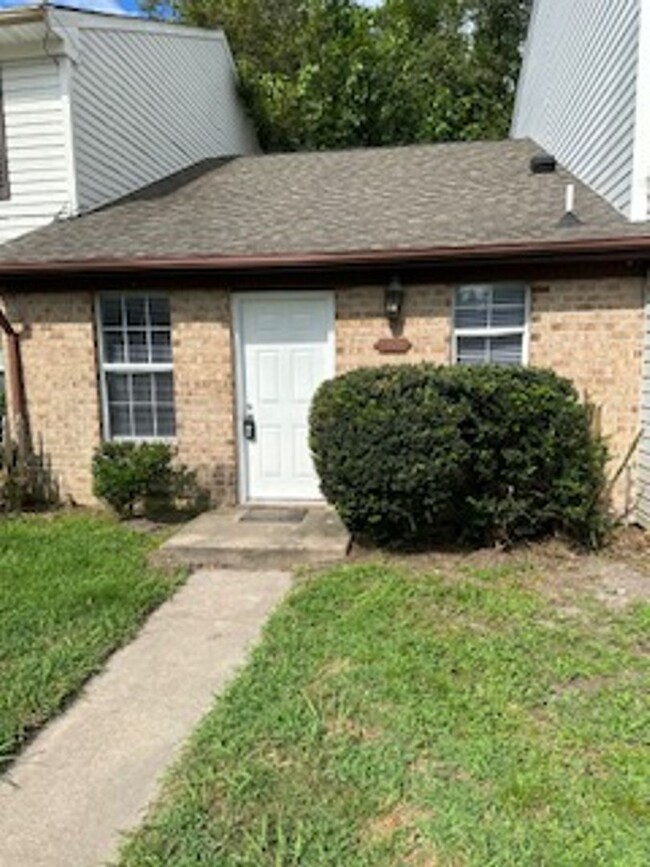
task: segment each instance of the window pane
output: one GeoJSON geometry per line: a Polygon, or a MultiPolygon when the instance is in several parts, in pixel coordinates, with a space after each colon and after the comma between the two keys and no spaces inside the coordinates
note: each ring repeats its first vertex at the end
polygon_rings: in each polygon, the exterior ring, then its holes
{"type": "Polygon", "coordinates": [[[141,297],[133,297],[125,296],[125,302],[127,322],[129,327],[144,327],[146,324],[146,299],[141,297]]]}
{"type": "Polygon", "coordinates": [[[458,288],[456,294],[454,320],[455,327],[460,329],[479,328],[484,328],[488,326],[490,298],[490,288],[485,286],[473,285],[458,288]]]}
{"type": "Polygon", "coordinates": [[[145,331],[130,331],[128,334],[128,361],[133,364],[149,363],[149,352],[147,342],[147,336],[145,331]]]}
{"type": "Polygon", "coordinates": [[[516,335],[501,336],[489,338],[489,350],[490,362],[499,365],[512,365],[521,364],[523,360],[523,336],[520,334],[516,335]]]}
{"type": "Polygon", "coordinates": [[[477,328],[484,328],[488,326],[488,308],[482,308],[456,307],[455,314],[455,327],[460,329],[477,328]]]}
{"type": "Polygon", "coordinates": [[[153,409],[151,406],[139,405],[135,405],[133,410],[134,420],[134,435],[140,437],[153,437],[155,434],[153,416],[153,409]]]}
{"type": "Polygon", "coordinates": [[[169,331],[153,331],[151,335],[151,342],[152,362],[157,363],[168,363],[172,361],[171,346],[171,337],[169,331]]]}
{"type": "Polygon", "coordinates": [[[492,291],[493,293],[493,304],[498,305],[504,304],[507,305],[514,305],[525,306],[525,287],[521,286],[495,286],[492,291]]]}
{"type": "Polygon", "coordinates": [[[124,402],[129,402],[129,395],[128,376],[124,374],[107,373],[106,380],[108,395],[109,403],[124,402]]]}
{"type": "Polygon", "coordinates": [[[134,403],[140,403],[151,404],[152,400],[152,374],[133,374],[132,379],[133,399],[134,403]]]}
{"type": "Polygon", "coordinates": [[[492,315],[490,325],[495,328],[506,328],[523,327],[525,323],[525,306],[495,306],[492,310],[492,315]]]}
{"type": "Polygon", "coordinates": [[[106,328],[121,326],[122,322],[122,305],[120,297],[104,297],[101,301],[101,317],[103,325],[106,328]]]}
{"type": "Polygon", "coordinates": [[[515,327],[523,327],[525,323],[526,311],[526,295],[525,288],[521,286],[495,286],[493,290],[491,326],[496,328],[515,327]]]}
{"type": "Polygon", "coordinates": [[[129,407],[123,404],[109,405],[110,425],[111,437],[123,437],[132,435],[129,407]]]}
{"type": "Polygon", "coordinates": [[[157,427],[157,435],[163,437],[170,437],[175,435],[175,416],[173,406],[167,405],[158,405],[156,413],[157,427]]]}
{"type": "Polygon", "coordinates": [[[154,373],[156,389],[156,400],[160,403],[172,403],[174,398],[173,389],[173,376],[171,372],[169,373],[154,373]]]}
{"type": "Polygon", "coordinates": [[[464,337],[462,336],[458,338],[457,347],[457,364],[479,364],[486,363],[488,359],[487,351],[488,347],[488,337],[464,337]]]}
{"type": "Polygon", "coordinates": [[[126,361],[126,356],[123,335],[121,331],[105,331],[104,336],[104,354],[106,363],[122,363],[126,361]]]}
{"type": "Polygon", "coordinates": [[[168,298],[160,297],[149,297],[149,307],[150,321],[152,326],[165,327],[170,327],[170,306],[168,298]]]}
{"type": "Polygon", "coordinates": [[[461,306],[482,307],[487,307],[488,305],[491,293],[491,287],[483,285],[470,285],[461,287],[457,291],[456,303],[461,306]]]}

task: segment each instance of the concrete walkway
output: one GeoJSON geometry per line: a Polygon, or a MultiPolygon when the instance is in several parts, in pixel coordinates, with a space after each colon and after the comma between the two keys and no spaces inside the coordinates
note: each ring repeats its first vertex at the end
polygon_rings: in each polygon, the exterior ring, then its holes
{"type": "Polygon", "coordinates": [[[135,641],[111,657],[105,671],[92,680],[68,711],[45,728],[0,781],[0,867],[97,867],[116,857],[121,833],[138,824],[156,792],[160,774],[169,764],[179,747],[242,662],[251,643],[257,639],[267,615],[290,587],[291,576],[284,572],[203,571],[195,573],[176,595],[153,614],[135,641]]]}

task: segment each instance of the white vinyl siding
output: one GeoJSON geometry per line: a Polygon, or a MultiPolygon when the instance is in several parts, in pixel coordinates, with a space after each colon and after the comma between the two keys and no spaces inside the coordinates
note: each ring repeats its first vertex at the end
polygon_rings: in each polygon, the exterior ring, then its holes
{"type": "Polygon", "coordinates": [[[109,294],[101,297],[99,307],[101,342],[100,356],[102,376],[104,431],[107,439],[140,440],[166,439],[175,436],[174,390],[169,299],[165,296],[109,294]]]}
{"type": "Polygon", "coordinates": [[[79,31],[79,60],[75,67],[72,102],[79,207],[82,212],[97,207],[206,158],[249,153],[255,149],[255,138],[238,98],[234,69],[227,44],[221,34],[175,35],[169,26],[161,34],[123,27],[119,29],[85,27],[79,31]]]}
{"type": "Polygon", "coordinates": [[[454,330],[453,359],[456,364],[466,365],[481,364],[514,365],[526,363],[527,346],[528,302],[526,286],[507,284],[494,285],[474,284],[460,287],[456,290],[454,306],[454,330]]]}
{"type": "MultiPolygon", "coordinates": [[[[647,0],[536,0],[518,90],[512,133],[515,138],[530,137],[623,213],[630,217],[633,180],[638,89],[639,39],[641,3],[647,4],[647,0]]],[[[648,82],[639,86],[647,90],[648,82]]]]}
{"type": "Polygon", "coordinates": [[[66,143],[66,119],[62,96],[62,70],[60,58],[37,58],[3,63],[1,68],[9,185],[9,198],[0,202],[0,244],[48,223],[59,214],[69,214],[73,206],[70,193],[66,143]]]}

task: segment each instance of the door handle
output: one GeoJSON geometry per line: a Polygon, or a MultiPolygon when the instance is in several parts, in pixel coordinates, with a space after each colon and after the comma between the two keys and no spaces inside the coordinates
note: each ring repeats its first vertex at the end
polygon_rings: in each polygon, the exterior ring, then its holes
{"type": "Polygon", "coordinates": [[[248,408],[243,420],[243,430],[244,438],[249,441],[256,441],[256,422],[252,410],[248,408]]]}

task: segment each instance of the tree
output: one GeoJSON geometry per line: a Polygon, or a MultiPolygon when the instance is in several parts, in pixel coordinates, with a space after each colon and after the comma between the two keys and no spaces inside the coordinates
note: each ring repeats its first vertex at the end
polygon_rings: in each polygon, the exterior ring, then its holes
{"type": "MultiPolygon", "coordinates": [[[[503,137],[508,129],[523,40],[532,0],[386,0],[378,9],[370,9],[353,0],[172,0],[172,11],[182,21],[201,26],[225,28],[236,58],[243,92],[265,150],[296,150],[503,137]]],[[[160,8],[154,0],[145,0],[153,10],[160,8]]]]}

